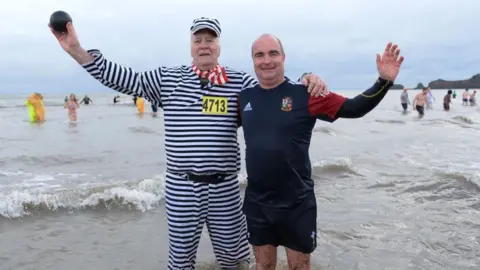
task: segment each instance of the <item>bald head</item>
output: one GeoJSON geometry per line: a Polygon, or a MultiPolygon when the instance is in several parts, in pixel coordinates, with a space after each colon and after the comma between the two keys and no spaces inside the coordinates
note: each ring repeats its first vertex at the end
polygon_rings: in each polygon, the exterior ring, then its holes
{"type": "Polygon", "coordinates": [[[252,57],[253,59],[255,72],[262,88],[269,89],[276,87],[284,81],[284,67],[285,55],[281,41],[275,36],[268,34],[263,34],[252,43],[252,57]]]}
{"type": "Polygon", "coordinates": [[[254,54],[255,48],[259,46],[259,44],[270,43],[271,45],[276,44],[278,47],[278,51],[282,54],[284,55],[284,49],[280,39],[273,35],[269,34],[263,34],[259,37],[253,42],[251,50],[252,50],[252,56],[254,56],[254,54]]]}

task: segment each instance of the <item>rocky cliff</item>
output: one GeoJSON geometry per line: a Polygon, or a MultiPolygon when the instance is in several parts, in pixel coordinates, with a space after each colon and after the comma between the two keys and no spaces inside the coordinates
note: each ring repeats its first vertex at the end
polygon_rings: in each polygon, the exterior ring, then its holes
{"type": "Polygon", "coordinates": [[[402,89],[405,87],[401,84],[395,84],[389,89],[399,90],[397,89],[402,89]]]}
{"type": "Polygon", "coordinates": [[[461,80],[449,81],[441,79],[435,80],[430,82],[428,85],[431,89],[455,89],[476,88],[480,88],[480,74],[477,74],[466,80],[461,80]]]}
{"type": "Polygon", "coordinates": [[[413,89],[422,89],[426,87],[422,84],[422,83],[418,83],[416,87],[413,89]]]}

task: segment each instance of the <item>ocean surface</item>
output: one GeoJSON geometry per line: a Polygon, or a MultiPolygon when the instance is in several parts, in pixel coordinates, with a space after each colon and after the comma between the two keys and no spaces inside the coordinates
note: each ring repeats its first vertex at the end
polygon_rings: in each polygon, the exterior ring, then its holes
{"type": "MultiPolygon", "coordinates": [[[[167,229],[163,196],[165,158],[163,142],[164,131],[161,109],[158,117],[151,117],[149,105],[143,117],[138,115],[130,97],[124,96],[121,104],[113,105],[114,90],[90,95],[94,104],[78,109],[78,124],[70,124],[62,102],[66,94],[44,94],[46,107],[46,122],[42,125],[29,123],[27,109],[23,106],[26,96],[0,96],[0,270],[52,269],[68,270],[101,269],[130,269],[135,270],[166,269],[168,254],[167,229]]],[[[414,111],[403,115],[399,101],[401,92],[392,90],[378,107],[362,119],[341,119],[332,124],[319,121],[314,131],[310,153],[312,161],[318,205],[318,247],[312,257],[314,269],[443,269],[480,269],[480,107],[463,107],[458,95],[450,112],[443,112],[441,102],[446,91],[433,90],[436,101],[433,110],[426,110],[425,118],[419,119],[414,111]]],[[[205,229],[198,253],[198,269],[215,269],[214,255],[205,229]]],[[[279,248],[280,269],[285,269],[285,251],[279,248]]],[[[343,95],[352,97],[361,91],[339,91],[343,95]]],[[[242,171],[241,184],[245,188],[245,175],[242,171]]],[[[243,136],[241,128],[239,134],[243,152],[243,136]]],[[[410,91],[408,95],[412,98],[418,91],[410,91]]]]}

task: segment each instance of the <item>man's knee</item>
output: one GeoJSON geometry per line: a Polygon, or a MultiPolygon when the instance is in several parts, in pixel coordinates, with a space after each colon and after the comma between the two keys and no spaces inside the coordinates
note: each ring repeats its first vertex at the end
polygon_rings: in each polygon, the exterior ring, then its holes
{"type": "Polygon", "coordinates": [[[253,246],[254,254],[256,261],[256,269],[259,270],[267,270],[271,269],[273,270],[276,268],[277,254],[277,247],[276,247],[272,245],[265,245],[261,246],[253,246]]]}
{"type": "Polygon", "coordinates": [[[303,253],[301,252],[286,248],[287,259],[289,267],[290,270],[309,270],[310,268],[310,254],[303,253]]]}

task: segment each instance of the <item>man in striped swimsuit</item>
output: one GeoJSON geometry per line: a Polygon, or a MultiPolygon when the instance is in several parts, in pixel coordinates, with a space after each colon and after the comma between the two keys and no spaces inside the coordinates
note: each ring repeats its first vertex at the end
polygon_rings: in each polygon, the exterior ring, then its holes
{"type": "MultiPolygon", "coordinates": [[[[125,94],[144,97],[154,105],[162,106],[164,112],[165,134],[165,147],[167,159],[165,194],[169,241],[169,252],[168,269],[194,269],[197,249],[204,223],[206,223],[217,261],[223,269],[233,269],[242,264],[248,264],[250,255],[246,232],[246,222],[242,209],[239,184],[237,176],[241,166],[239,146],[237,140],[237,113],[236,109],[238,95],[242,90],[256,85],[257,81],[251,75],[220,66],[217,61],[220,53],[219,39],[221,31],[219,22],[215,19],[201,18],[193,21],[191,28],[191,52],[194,64],[170,68],[164,67],[145,72],[138,72],[105,59],[99,50],[86,51],[81,47],[72,24],[67,24],[67,33],[59,33],[52,30],[63,49],[88,71],[93,77],[109,88],[125,94]]],[[[326,87],[317,76],[307,75],[302,81],[306,84],[310,80],[311,93],[316,95],[327,91],[326,87]]]]}

